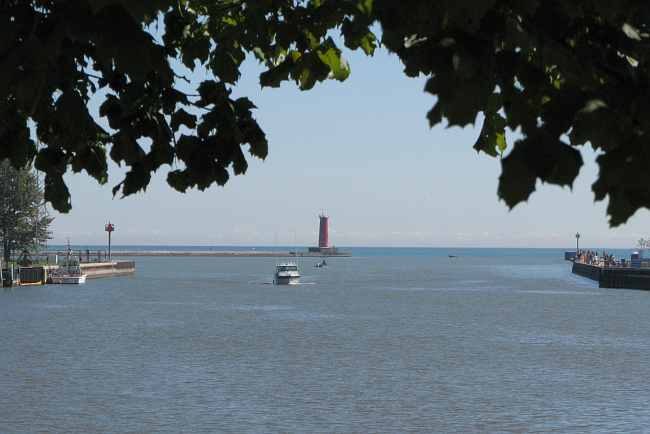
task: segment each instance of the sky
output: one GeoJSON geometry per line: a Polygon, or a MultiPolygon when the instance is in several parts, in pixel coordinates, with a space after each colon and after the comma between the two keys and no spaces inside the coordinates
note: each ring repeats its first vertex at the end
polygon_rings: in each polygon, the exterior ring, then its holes
{"type": "MultiPolygon", "coordinates": [[[[581,246],[620,248],[632,247],[640,237],[650,236],[650,212],[642,209],[625,226],[609,229],[604,202],[594,203],[591,185],[597,178],[596,154],[588,148],[582,148],[585,163],[572,189],[540,184],[528,202],[510,210],[496,195],[501,162],[473,150],[481,126],[464,128],[429,127],[426,116],[436,99],[423,91],[425,78],[406,78],[399,59],[380,48],[372,59],[357,53],[346,53],[353,73],[344,83],[333,81],[318,84],[311,91],[301,92],[294,83],[284,83],[280,89],[260,89],[258,64],[251,59],[244,64],[242,77],[233,94],[251,98],[258,108],[255,114],[270,143],[269,157],[264,161],[250,157],[247,175],[232,177],[225,187],[215,186],[203,192],[178,193],[166,184],[167,167],[154,176],[146,192],[125,198],[113,197],[110,189],[121,180],[125,169],[110,163],[109,183],[102,187],[84,173],[65,176],[72,195],[72,211],[66,216],[53,211],[53,244],[71,243],[81,245],[106,243],[105,222],[115,223],[114,245],[256,245],[309,246],[317,243],[318,215],[323,209],[330,217],[330,241],[337,246],[509,247],[574,247],[576,231],[581,233],[581,246]]],[[[91,111],[97,112],[97,102],[91,102],[91,111]]],[[[518,136],[510,134],[510,143],[518,136]]]]}

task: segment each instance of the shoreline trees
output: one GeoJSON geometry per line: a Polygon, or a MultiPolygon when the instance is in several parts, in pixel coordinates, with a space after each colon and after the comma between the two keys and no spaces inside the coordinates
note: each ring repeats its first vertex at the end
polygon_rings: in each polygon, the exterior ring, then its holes
{"type": "Polygon", "coordinates": [[[33,171],[27,168],[21,169],[14,169],[7,160],[0,161],[0,240],[2,244],[2,251],[3,263],[7,264],[11,259],[12,253],[16,252],[20,253],[33,251],[50,237],[49,226],[53,219],[45,214],[43,192],[33,171]]]}

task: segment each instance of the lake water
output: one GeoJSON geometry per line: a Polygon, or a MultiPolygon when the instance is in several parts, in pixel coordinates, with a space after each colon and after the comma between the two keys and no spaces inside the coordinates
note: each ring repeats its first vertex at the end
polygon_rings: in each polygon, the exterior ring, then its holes
{"type": "Polygon", "coordinates": [[[650,425],[650,320],[650,292],[598,289],[594,283],[571,274],[561,250],[435,249],[353,249],[354,257],[328,259],[329,267],[314,269],[315,258],[300,260],[304,285],[288,287],[270,286],[275,258],[137,258],[136,277],[94,280],[83,286],[23,287],[0,292],[0,433],[139,433],[396,432],[630,432],[647,430],[650,425]],[[448,252],[461,257],[450,260],[448,252]]]}

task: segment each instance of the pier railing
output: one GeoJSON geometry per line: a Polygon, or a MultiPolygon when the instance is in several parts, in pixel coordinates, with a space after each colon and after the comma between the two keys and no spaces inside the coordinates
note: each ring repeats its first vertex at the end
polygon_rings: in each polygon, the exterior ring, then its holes
{"type": "MultiPolygon", "coordinates": [[[[108,252],[104,250],[92,250],[86,249],[84,250],[73,250],[69,253],[70,262],[82,264],[87,263],[102,263],[109,262],[108,252]]],[[[49,265],[61,264],[66,262],[68,255],[68,251],[46,251],[32,254],[30,258],[34,263],[49,265]]],[[[21,258],[16,257],[14,261],[18,262],[21,258]]]]}
{"type": "Polygon", "coordinates": [[[595,261],[586,261],[575,259],[573,262],[581,264],[588,265],[600,268],[615,269],[650,269],[650,261],[642,261],[639,263],[634,263],[629,260],[619,260],[614,262],[601,260],[595,261]]]}

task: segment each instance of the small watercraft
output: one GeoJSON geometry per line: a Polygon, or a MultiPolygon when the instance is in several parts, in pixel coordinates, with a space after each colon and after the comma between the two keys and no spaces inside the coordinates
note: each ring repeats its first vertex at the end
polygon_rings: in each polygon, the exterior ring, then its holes
{"type": "Polygon", "coordinates": [[[327,266],[327,262],[324,260],[323,260],[320,262],[315,264],[315,268],[321,268],[327,266]]]}

